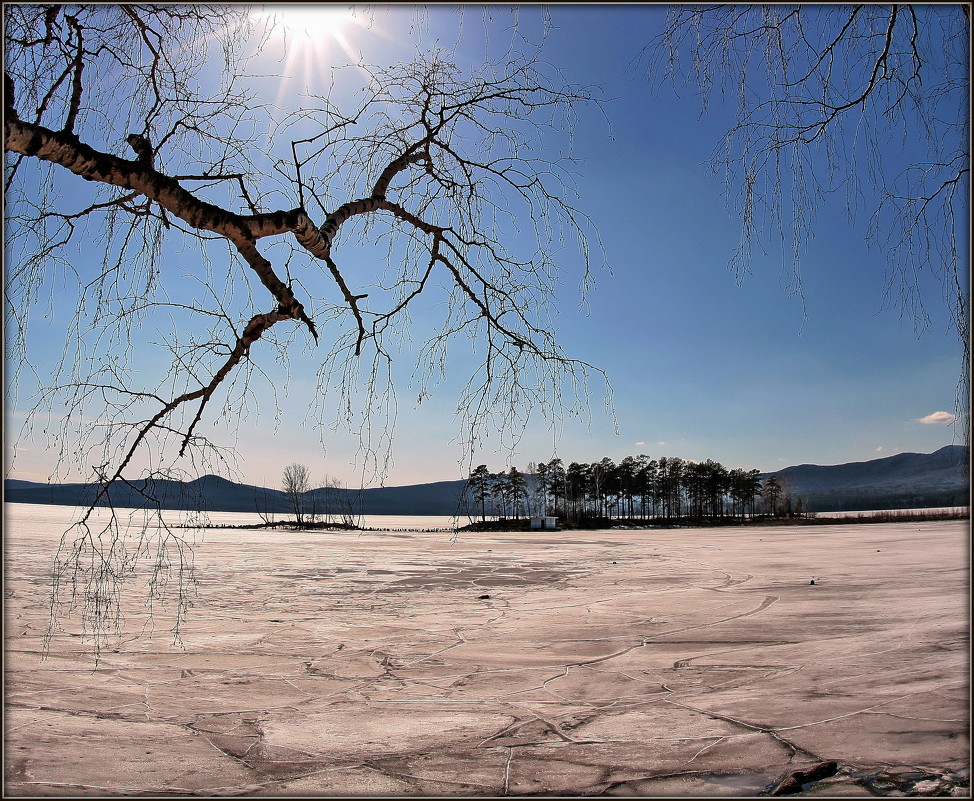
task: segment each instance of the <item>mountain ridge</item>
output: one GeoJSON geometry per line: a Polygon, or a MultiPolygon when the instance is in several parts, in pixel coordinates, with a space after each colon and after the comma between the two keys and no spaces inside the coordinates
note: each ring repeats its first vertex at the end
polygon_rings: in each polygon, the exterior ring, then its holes
{"type": "Polygon", "coordinates": [[[929,454],[903,453],[872,460],[828,466],[804,464],[781,469],[773,474],[784,484],[791,486],[795,494],[803,497],[809,509],[816,511],[845,511],[965,505],[969,500],[968,448],[961,445],[948,445],[929,454]]]}
{"type": "MultiPolygon", "coordinates": [[[[834,511],[968,505],[969,499],[968,447],[950,444],[929,454],[904,453],[867,461],[829,465],[800,464],[760,475],[763,479],[773,475],[797,497],[802,497],[809,511],[834,511]]],[[[186,482],[162,479],[133,481],[155,497],[163,509],[285,514],[290,508],[282,490],[237,483],[218,475],[208,474],[186,482]]],[[[361,514],[450,515],[460,512],[460,496],[466,482],[460,479],[410,485],[337,491],[320,488],[311,491],[320,509],[338,498],[340,505],[361,514]]],[[[11,502],[86,506],[95,498],[96,486],[88,483],[48,484],[17,479],[4,479],[4,502],[11,502]]],[[[140,508],[146,503],[143,497],[124,484],[112,488],[111,501],[114,506],[140,508]]]]}

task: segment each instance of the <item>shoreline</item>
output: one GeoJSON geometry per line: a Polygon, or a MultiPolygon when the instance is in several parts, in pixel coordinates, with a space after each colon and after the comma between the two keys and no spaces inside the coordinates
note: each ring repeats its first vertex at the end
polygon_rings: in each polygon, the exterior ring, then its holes
{"type": "Polygon", "coordinates": [[[385,527],[348,525],[337,523],[299,523],[284,520],[263,523],[175,524],[172,528],[191,529],[195,528],[253,530],[388,532],[407,532],[426,533],[449,532],[543,533],[547,531],[582,532],[615,530],[648,531],[690,529],[759,529],[774,526],[803,526],[924,522],[933,521],[957,521],[970,519],[969,507],[955,507],[907,510],[878,510],[859,512],[829,513],[813,513],[800,517],[757,518],[744,520],[728,519],[713,521],[684,520],[652,522],[617,519],[594,521],[592,525],[560,525],[554,529],[530,529],[530,518],[522,518],[469,523],[461,526],[447,527],[385,527]]]}

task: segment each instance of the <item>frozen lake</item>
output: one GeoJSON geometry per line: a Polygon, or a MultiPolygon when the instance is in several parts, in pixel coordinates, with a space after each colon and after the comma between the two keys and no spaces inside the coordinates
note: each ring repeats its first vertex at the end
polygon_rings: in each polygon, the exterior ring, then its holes
{"type": "MultiPolygon", "coordinates": [[[[357,525],[363,528],[386,530],[412,529],[417,530],[452,530],[458,522],[461,527],[471,522],[468,516],[459,517],[440,515],[421,516],[415,515],[362,515],[355,518],[357,525]]],[[[213,526],[238,525],[255,525],[264,522],[259,514],[244,512],[207,512],[203,513],[169,510],[163,510],[163,517],[168,524],[182,526],[186,525],[213,526]]],[[[21,518],[37,522],[46,521],[55,526],[59,525],[64,529],[75,516],[84,511],[76,507],[38,504],[5,504],[6,508],[21,518]]],[[[144,517],[144,512],[133,510],[120,510],[120,514],[140,522],[144,517]]],[[[108,514],[105,509],[98,509],[95,516],[99,519],[106,519],[108,514]]],[[[282,513],[273,517],[281,521],[287,517],[282,513]]]]}
{"type": "Polygon", "coordinates": [[[137,583],[123,598],[125,625],[96,665],[73,617],[42,660],[51,559],[74,509],[12,504],[5,506],[6,792],[11,795],[193,794],[198,795],[755,795],[798,770],[834,760],[838,772],[809,787],[814,794],[969,794],[969,529],[966,521],[725,529],[468,534],[233,530],[185,531],[192,541],[198,581],[180,647],[172,645],[170,611],[157,607],[152,631],[137,583]]]}

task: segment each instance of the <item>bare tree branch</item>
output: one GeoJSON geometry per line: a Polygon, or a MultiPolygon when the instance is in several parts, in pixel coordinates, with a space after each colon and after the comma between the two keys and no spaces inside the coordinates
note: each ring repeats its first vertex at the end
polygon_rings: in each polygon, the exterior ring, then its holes
{"type": "Polygon", "coordinates": [[[864,232],[866,243],[884,256],[887,266],[887,298],[912,318],[919,334],[930,324],[918,275],[928,271],[940,281],[953,327],[963,345],[963,363],[956,405],[965,440],[969,442],[969,253],[961,222],[969,218],[969,131],[970,21],[966,5],[868,5],[676,6],[669,13],[664,32],[647,51],[651,72],[698,86],[705,111],[714,88],[732,88],[739,99],[737,120],[711,159],[715,171],[724,175],[729,197],[742,219],[742,242],[731,263],[740,274],[748,272],[753,246],[769,239],[790,262],[791,287],[802,294],[801,262],[814,228],[815,211],[843,193],[850,222],[857,223],[860,209],[871,210],[864,232]]]}
{"type": "MultiPolygon", "coordinates": [[[[572,243],[581,255],[583,288],[591,281],[590,222],[575,206],[570,157],[550,143],[567,146],[576,108],[595,102],[590,90],[566,85],[527,56],[467,74],[437,54],[388,68],[358,66],[345,77],[365,83],[358,106],[343,112],[328,98],[307,98],[299,111],[270,127],[236,57],[252,23],[244,10],[228,6],[7,6],[3,144],[8,157],[8,249],[12,261],[4,298],[16,334],[7,351],[28,355],[32,309],[42,300],[54,305],[50,281],[71,279],[78,303],[64,326],[65,352],[38,394],[30,425],[42,426],[44,413],[59,421],[49,433],[68,469],[92,469],[99,486],[95,498],[55,560],[52,631],[60,614],[82,603],[84,623],[98,645],[119,621],[122,585],[153,542],[161,548],[149,571],[157,582],[175,547],[180,568],[190,569],[191,550],[163,526],[142,530],[132,553],[114,516],[99,537],[93,528],[98,507],[114,503],[120,488],[136,489],[161,521],[154,479],[227,459],[227,454],[199,432],[205,419],[237,416],[277,390],[252,389],[251,378],[267,375],[260,361],[273,353],[285,365],[312,355],[319,364],[313,404],[318,429],[332,416],[360,434],[362,465],[380,475],[388,461],[397,405],[392,366],[407,331],[426,337],[416,354],[420,399],[446,374],[448,345],[460,336],[480,345],[483,363],[464,388],[458,407],[463,439],[471,449],[484,428],[518,433],[532,414],[578,413],[588,404],[588,376],[601,372],[560,352],[549,319],[560,269],[552,254],[572,243]],[[385,252],[375,266],[344,258],[344,248],[355,241],[385,252]],[[427,331],[409,316],[422,299],[445,311],[427,331]],[[225,64],[219,89],[199,78],[221,47],[225,64]],[[73,195],[68,205],[58,192],[66,185],[73,195]]],[[[174,631],[176,637],[186,608],[178,606],[174,631]]]]}

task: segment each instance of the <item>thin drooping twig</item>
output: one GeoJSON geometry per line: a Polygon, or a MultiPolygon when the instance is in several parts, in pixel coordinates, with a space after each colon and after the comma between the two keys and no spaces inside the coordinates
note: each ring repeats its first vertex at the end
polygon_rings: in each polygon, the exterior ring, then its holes
{"type": "MultiPolygon", "coordinates": [[[[575,106],[592,102],[590,91],[554,82],[531,57],[516,57],[467,75],[437,55],[389,68],[359,68],[365,99],[345,114],[327,98],[311,97],[263,139],[263,109],[232,59],[250,19],[229,6],[81,6],[69,14],[42,7],[12,6],[6,33],[4,148],[14,159],[6,181],[16,265],[5,297],[22,348],[39,289],[55,274],[78,279],[77,312],[66,322],[66,346],[53,380],[40,391],[37,409],[62,402],[68,410],[53,441],[73,467],[96,446],[97,489],[81,523],[87,527],[97,506],[115,503],[116,486],[141,493],[149,507],[159,509],[159,498],[128,474],[142,462],[206,459],[221,452],[200,431],[205,418],[237,415],[261,399],[250,387],[251,376],[265,376],[259,353],[276,350],[286,365],[288,346],[306,330],[321,359],[313,401],[320,422],[328,410],[361,435],[364,462],[376,456],[374,438],[388,446],[396,414],[391,361],[412,324],[411,311],[425,296],[445,312],[417,352],[420,398],[445,371],[448,343],[462,337],[481,344],[483,363],[460,394],[463,435],[472,448],[477,426],[514,429],[536,408],[554,416],[567,396],[576,411],[587,402],[587,375],[597,370],[560,352],[548,318],[560,269],[550,254],[575,239],[582,258],[582,287],[590,284],[589,220],[575,208],[570,159],[544,140],[570,136],[575,106]],[[67,172],[81,177],[98,192],[69,209],[53,190],[67,172]],[[350,238],[389,248],[379,268],[370,270],[343,255],[350,238]],[[222,40],[225,52],[223,83],[215,90],[196,80],[208,66],[208,42],[222,40]],[[154,329],[169,364],[140,363],[136,343],[154,329]],[[69,250],[97,242],[105,253],[93,276],[69,250]],[[194,282],[198,293],[189,301],[183,281],[194,282]],[[174,258],[190,243],[198,255],[174,258]],[[370,414],[385,418],[373,434],[370,414]],[[358,385],[366,397],[352,402],[358,385]]],[[[96,600],[86,623],[99,633],[121,609],[116,580],[129,569],[121,528],[110,525],[106,542],[84,535],[58,559],[56,588],[96,600]]]]}

